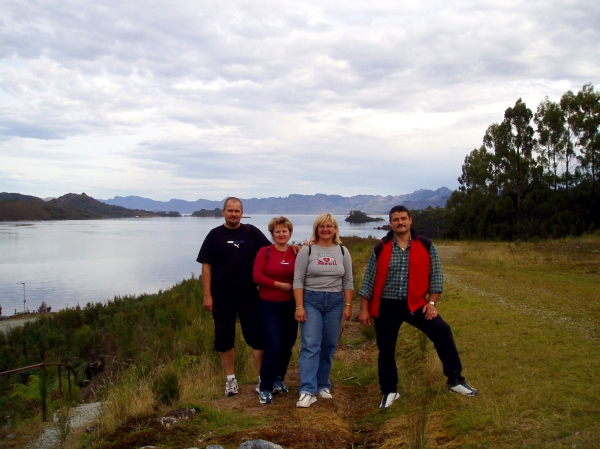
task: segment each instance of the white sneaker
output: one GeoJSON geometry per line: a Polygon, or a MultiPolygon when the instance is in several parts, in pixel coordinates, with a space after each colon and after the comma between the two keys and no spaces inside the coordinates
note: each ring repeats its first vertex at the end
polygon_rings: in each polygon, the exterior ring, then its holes
{"type": "Polygon", "coordinates": [[[478,395],[478,390],[472,387],[464,381],[461,382],[457,381],[458,382],[448,383],[448,390],[451,392],[460,394],[466,396],[474,396],[478,395]]]}
{"type": "Polygon", "coordinates": [[[226,383],[225,390],[225,395],[228,396],[238,394],[238,384],[236,378],[234,378],[230,380],[229,379],[226,383]]]}
{"type": "Polygon", "coordinates": [[[302,393],[299,398],[299,400],[296,405],[297,407],[302,408],[307,408],[314,403],[317,402],[317,398],[314,396],[310,394],[306,393],[302,393]]]}
{"type": "Polygon", "coordinates": [[[393,403],[395,401],[400,398],[400,394],[396,392],[392,392],[385,395],[384,395],[380,404],[379,408],[382,409],[390,407],[393,403]]]}
{"type": "Polygon", "coordinates": [[[321,390],[318,394],[322,399],[333,399],[333,397],[329,389],[323,389],[325,390],[321,390]]]}

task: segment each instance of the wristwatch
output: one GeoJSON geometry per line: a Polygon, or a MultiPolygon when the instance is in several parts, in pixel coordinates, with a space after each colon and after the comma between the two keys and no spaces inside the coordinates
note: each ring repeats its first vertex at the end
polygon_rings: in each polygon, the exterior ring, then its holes
{"type": "Polygon", "coordinates": [[[429,301],[429,304],[434,305],[432,306],[436,307],[436,302],[433,301],[429,301]]]}

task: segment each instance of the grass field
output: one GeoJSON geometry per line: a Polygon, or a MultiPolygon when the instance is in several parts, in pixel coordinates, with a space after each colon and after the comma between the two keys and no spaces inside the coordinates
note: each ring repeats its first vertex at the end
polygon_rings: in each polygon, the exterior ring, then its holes
{"type": "Polygon", "coordinates": [[[597,378],[600,366],[600,239],[577,239],[542,243],[439,243],[439,247],[446,275],[446,292],[440,309],[444,316],[453,326],[466,374],[482,393],[476,400],[452,406],[445,421],[465,447],[600,447],[600,383],[597,378]]]}
{"type": "MultiPolygon", "coordinates": [[[[168,448],[203,447],[217,443],[228,449],[235,449],[245,440],[262,438],[289,448],[600,448],[600,300],[600,238],[579,239],[532,243],[436,242],[445,272],[445,291],[439,303],[440,314],[452,326],[467,380],[481,392],[478,397],[467,398],[447,393],[440,364],[430,343],[409,325],[401,328],[397,351],[402,398],[383,412],[377,408],[380,398],[377,381],[377,355],[372,329],[365,329],[355,320],[345,323],[332,374],[334,401],[320,400],[308,409],[296,409],[298,389],[297,348],[286,380],[291,392],[276,396],[272,405],[261,405],[255,392],[256,374],[249,362],[238,373],[242,383],[239,396],[226,399],[221,393],[223,381],[218,363],[193,366],[181,371],[182,396],[175,406],[196,407],[199,416],[168,431],[153,423],[167,409],[154,405],[146,382],[127,385],[127,396],[141,400],[137,410],[119,418],[122,425],[102,431],[98,438],[85,437],[85,446],[73,437],[69,447],[130,448],[152,445],[168,448]]],[[[373,240],[344,239],[352,254],[359,279],[373,244],[373,240]]],[[[119,389],[112,389],[113,403],[118,403],[119,389]]],[[[239,354],[249,358],[249,352],[241,346],[239,354]]],[[[0,443],[0,447],[15,447],[0,443]]]]}

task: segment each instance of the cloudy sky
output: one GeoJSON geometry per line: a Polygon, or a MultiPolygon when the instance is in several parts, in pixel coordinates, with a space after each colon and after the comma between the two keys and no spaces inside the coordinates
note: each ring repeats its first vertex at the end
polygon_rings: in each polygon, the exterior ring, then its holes
{"type": "Polygon", "coordinates": [[[159,200],[204,198],[217,200],[233,194],[244,198],[322,193],[349,196],[360,194],[398,195],[419,189],[456,188],[464,157],[480,143],[488,125],[502,120],[503,112],[521,97],[533,111],[545,96],[557,101],[566,90],[578,91],[586,82],[600,88],[600,4],[590,0],[498,1],[475,0],[417,1],[275,1],[1,0],[0,9],[0,190],[44,197],[84,192],[96,198],[137,195],[159,200]]]}

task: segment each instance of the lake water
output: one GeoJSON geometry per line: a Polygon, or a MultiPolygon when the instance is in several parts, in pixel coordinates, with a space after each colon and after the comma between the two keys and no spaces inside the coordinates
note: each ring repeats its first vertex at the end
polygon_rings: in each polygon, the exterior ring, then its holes
{"type": "MultiPolygon", "coordinates": [[[[222,223],[224,219],[183,217],[178,218],[124,219],[79,221],[25,222],[0,222],[0,304],[4,316],[13,315],[15,311],[36,310],[44,300],[54,310],[110,300],[115,296],[135,295],[167,289],[194,274],[198,277],[202,266],[196,262],[198,251],[207,233],[222,223]]],[[[385,232],[374,228],[386,222],[350,225],[339,215],[340,235],[347,235],[383,237],[385,232]]],[[[302,241],[310,237],[314,215],[287,215],[294,224],[293,241],[302,241]]],[[[255,215],[243,219],[244,223],[254,224],[268,236],[267,225],[273,215],[255,215]]]]}

